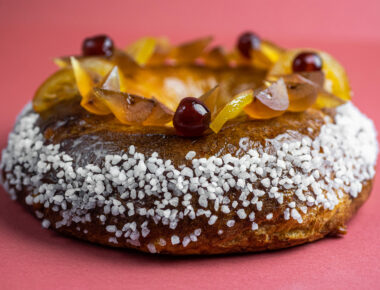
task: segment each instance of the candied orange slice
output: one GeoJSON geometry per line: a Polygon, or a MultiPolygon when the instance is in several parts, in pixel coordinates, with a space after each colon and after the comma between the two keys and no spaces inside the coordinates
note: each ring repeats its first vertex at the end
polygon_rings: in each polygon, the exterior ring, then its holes
{"type": "Polygon", "coordinates": [[[168,109],[154,99],[149,99],[142,97],[121,92],[117,92],[94,87],[94,94],[103,101],[121,123],[131,125],[154,125],[158,126],[166,124],[171,120],[173,113],[168,109]]]}
{"type": "Polygon", "coordinates": [[[250,117],[256,119],[270,119],[281,115],[288,109],[289,105],[289,100],[286,86],[284,81],[285,80],[281,79],[276,82],[272,84],[266,89],[257,91],[252,102],[244,108],[245,113],[250,117]]]}
{"type": "Polygon", "coordinates": [[[41,112],[51,107],[64,100],[70,99],[77,95],[78,95],[78,90],[76,85],[75,78],[72,68],[63,68],[58,71],[49,77],[38,89],[33,99],[33,107],[36,112],[41,112]]]}
{"type": "Polygon", "coordinates": [[[342,65],[330,55],[327,53],[322,51],[318,51],[311,49],[296,49],[294,50],[290,50],[282,54],[278,61],[274,65],[270,71],[268,75],[283,75],[292,73],[292,64],[294,57],[298,54],[303,51],[313,51],[319,54],[322,59],[323,63],[322,71],[324,72],[326,80],[324,86],[325,89],[330,93],[346,101],[351,99],[352,93],[349,84],[348,78],[346,73],[342,65]]]}
{"type": "Polygon", "coordinates": [[[71,56],[71,63],[73,70],[75,78],[76,83],[80,94],[82,98],[80,105],[90,112],[95,114],[102,115],[106,115],[110,113],[110,110],[104,105],[102,101],[98,100],[92,92],[94,86],[94,82],[89,74],[81,65],[79,61],[75,58],[71,56]]]}
{"type": "Polygon", "coordinates": [[[138,64],[143,67],[149,60],[155,51],[156,45],[156,39],[151,37],[145,37],[138,40],[130,45],[126,48],[126,51],[136,62],[138,64]]]}
{"type": "Polygon", "coordinates": [[[244,107],[250,104],[254,100],[253,90],[249,89],[238,94],[227,104],[225,106],[217,115],[213,121],[211,122],[210,127],[215,133],[218,133],[225,123],[230,120],[235,118],[243,111],[244,107]]]}

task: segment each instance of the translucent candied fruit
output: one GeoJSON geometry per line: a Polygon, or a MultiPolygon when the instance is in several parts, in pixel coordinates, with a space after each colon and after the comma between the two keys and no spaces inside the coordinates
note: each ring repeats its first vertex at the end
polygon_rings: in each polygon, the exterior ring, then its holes
{"type": "Polygon", "coordinates": [[[126,48],[126,52],[141,66],[144,66],[149,60],[153,54],[156,48],[156,39],[151,37],[145,37],[138,40],[126,48]]]}
{"type": "Polygon", "coordinates": [[[149,99],[121,92],[117,92],[94,87],[94,93],[97,98],[100,99],[121,123],[131,125],[163,125],[169,122],[172,116],[172,112],[159,103],[154,99],[149,99]]]}
{"type": "MultiPolygon", "coordinates": [[[[114,65],[112,61],[108,59],[101,57],[92,56],[90,57],[74,57],[80,64],[90,75],[92,79],[96,82],[108,74],[114,65]]],[[[54,61],[60,68],[71,67],[71,57],[62,57],[60,58],[55,58],[54,61]]]]}
{"type": "Polygon", "coordinates": [[[271,85],[267,88],[256,93],[252,102],[244,108],[245,113],[250,117],[256,119],[268,119],[276,117],[281,115],[288,109],[289,105],[289,100],[286,86],[284,81],[285,80],[281,79],[271,85]]]}
{"type": "Polygon", "coordinates": [[[228,66],[229,62],[228,56],[226,51],[220,46],[216,46],[205,54],[203,57],[206,65],[212,67],[224,67],[228,66]]]}
{"type": "Polygon", "coordinates": [[[102,115],[106,115],[110,113],[110,110],[105,106],[103,102],[97,99],[97,98],[93,93],[93,89],[95,85],[94,82],[89,74],[73,56],[71,62],[75,78],[76,83],[81,96],[82,96],[81,105],[83,107],[90,112],[95,114],[102,115]]]}
{"type": "Polygon", "coordinates": [[[199,98],[206,106],[210,112],[211,116],[215,116],[215,115],[220,109],[224,105],[222,102],[222,98],[219,97],[219,95],[220,91],[219,86],[215,86],[214,88],[206,92],[206,93],[199,97],[199,98]]]}
{"type": "Polygon", "coordinates": [[[36,112],[41,112],[50,108],[51,107],[64,100],[70,99],[79,94],[75,81],[75,77],[72,68],[63,68],[52,75],[39,87],[33,99],[33,107],[36,112]]]}
{"type": "Polygon", "coordinates": [[[178,46],[173,48],[170,53],[170,58],[174,59],[176,64],[187,64],[192,63],[199,57],[200,57],[206,48],[212,41],[212,37],[206,37],[204,38],[199,39],[189,42],[187,42],[178,46]]]}
{"type": "MultiPolygon", "coordinates": [[[[312,72],[300,74],[294,74],[282,76],[281,77],[284,81],[286,85],[289,99],[289,104],[288,111],[297,112],[305,111],[314,104],[317,98],[319,90],[323,90],[323,81],[324,77],[322,72],[318,71],[319,72],[312,72]]],[[[272,77],[268,80],[276,80],[278,77],[272,77]]]]}
{"type": "Polygon", "coordinates": [[[235,118],[245,109],[243,108],[252,102],[254,97],[253,94],[253,90],[247,90],[238,94],[228,103],[224,107],[217,115],[213,121],[211,122],[210,127],[217,134],[226,122],[235,118]]]}
{"type": "Polygon", "coordinates": [[[326,52],[321,51],[317,51],[309,49],[296,49],[287,51],[281,55],[279,59],[273,66],[269,72],[269,76],[287,75],[292,73],[292,64],[295,57],[300,53],[304,51],[313,51],[317,53],[322,59],[323,64],[322,71],[324,72],[326,80],[324,86],[325,89],[330,93],[344,100],[350,100],[352,95],[347,75],[343,67],[339,62],[326,52]]]}

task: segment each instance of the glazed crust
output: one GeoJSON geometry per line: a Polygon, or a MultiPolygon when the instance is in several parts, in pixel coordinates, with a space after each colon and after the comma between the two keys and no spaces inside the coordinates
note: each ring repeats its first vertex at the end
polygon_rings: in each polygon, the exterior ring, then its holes
{"type": "MultiPolygon", "coordinates": [[[[372,179],[362,183],[362,189],[357,198],[352,198],[347,192],[343,192],[343,196],[333,210],[317,206],[309,207],[309,211],[301,216],[304,222],[300,223],[294,219],[285,219],[283,214],[286,209],[286,205],[293,201],[299,206],[306,205],[295,197],[295,190],[290,189],[286,195],[286,203],[280,204],[266,195],[263,198],[264,208],[256,214],[255,222],[260,225],[258,230],[252,231],[251,226],[252,222],[247,219],[240,219],[233,210],[228,214],[215,212],[218,218],[213,227],[209,227],[209,218],[202,216],[192,219],[185,217],[176,229],[170,229],[161,223],[151,223],[149,236],[140,239],[140,245],[134,245],[121,238],[116,244],[110,241],[114,234],[106,231],[104,224],[97,217],[105,213],[100,206],[89,211],[92,221],[84,225],[86,232],[78,231],[78,224],[73,223],[54,229],[61,233],[84,240],[113,247],[132,248],[148,252],[147,244],[153,244],[158,253],[183,255],[190,254],[213,254],[264,251],[289,247],[320,239],[329,234],[339,234],[340,230],[367,199],[372,187],[372,179]],[[168,241],[164,245],[161,240],[170,241],[173,234],[182,237],[195,229],[202,229],[202,235],[185,247],[181,243],[174,245],[168,241]],[[233,219],[237,223],[232,227],[226,227],[227,221],[233,219]],[[271,212],[274,217],[269,220],[265,217],[271,212]],[[224,231],[221,235],[215,228],[224,231]]],[[[128,127],[119,124],[111,117],[100,117],[89,114],[78,106],[77,102],[73,101],[56,107],[40,116],[37,123],[46,140],[46,144],[61,144],[61,150],[73,156],[81,156],[75,162],[79,165],[91,163],[100,164],[99,156],[93,152],[101,150],[102,154],[118,154],[133,143],[137,150],[147,156],[155,152],[163,158],[172,160],[174,165],[189,164],[185,157],[186,153],[192,150],[196,152],[198,158],[223,155],[229,153],[236,156],[247,154],[238,147],[240,138],[247,136],[258,143],[248,145],[250,150],[259,144],[264,145],[267,140],[292,130],[314,139],[318,136],[326,116],[334,117],[335,110],[323,111],[310,109],[302,113],[287,113],[275,119],[266,121],[252,121],[242,118],[228,124],[217,134],[210,134],[197,139],[189,139],[176,136],[171,129],[147,127],[142,128],[128,127]]],[[[53,209],[54,205],[46,207],[38,203],[29,206],[25,201],[33,189],[26,187],[17,191],[17,200],[33,213],[37,211],[42,212],[45,218],[53,225],[62,219],[59,211],[53,209]]],[[[106,223],[112,223],[121,229],[125,223],[134,221],[140,226],[146,218],[124,214],[115,217],[108,213],[106,223]]],[[[45,174],[44,178],[51,183],[55,182],[57,172],[53,170],[45,174]]],[[[144,203],[149,207],[154,207],[154,197],[145,196],[144,203]]],[[[228,196],[237,197],[242,193],[234,189],[228,192],[228,196]]],[[[113,195],[116,199],[120,199],[120,195],[115,188],[113,195]]],[[[197,198],[194,193],[190,192],[195,203],[197,198]]],[[[262,188],[258,180],[256,187],[262,188]]],[[[139,200],[129,200],[137,204],[139,200]]],[[[6,178],[5,171],[2,178],[6,178]]]]}

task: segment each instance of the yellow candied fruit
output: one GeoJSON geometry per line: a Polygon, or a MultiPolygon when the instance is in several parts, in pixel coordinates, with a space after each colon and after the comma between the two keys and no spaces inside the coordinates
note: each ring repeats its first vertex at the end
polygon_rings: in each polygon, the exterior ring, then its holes
{"type": "Polygon", "coordinates": [[[110,113],[110,110],[105,106],[103,102],[96,98],[92,91],[95,85],[88,72],[85,70],[77,59],[71,56],[71,63],[73,70],[75,78],[76,83],[80,94],[82,98],[80,105],[90,112],[95,114],[102,115],[106,115],[110,113]]]}
{"type": "MultiPolygon", "coordinates": [[[[74,57],[80,64],[90,75],[93,80],[98,80],[106,76],[110,71],[114,65],[110,60],[100,57],[95,56],[93,57],[74,57]]],[[[71,57],[63,57],[61,58],[55,58],[54,61],[57,66],[61,68],[71,67],[71,57]]]]}
{"type": "Polygon", "coordinates": [[[231,102],[230,102],[224,107],[210,124],[210,128],[216,133],[218,133],[225,123],[230,120],[235,118],[243,111],[244,107],[251,103],[254,99],[253,90],[246,90],[236,95],[231,102]]]}
{"type": "Polygon", "coordinates": [[[138,40],[126,48],[126,52],[135,60],[135,62],[141,66],[144,66],[149,60],[155,51],[156,46],[157,42],[155,38],[149,37],[145,37],[138,40]]]}
{"type": "Polygon", "coordinates": [[[285,50],[274,44],[268,41],[263,40],[260,45],[260,49],[258,50],[253,50],[252,53],[252,64],[256,67],[266,69],[270,69],[280,58],[284,52],[285,50]]]}
{"type": "Polygon", "coordinates": [[[33,99],[33,107],[36,112],[41,112],[46,110],[58,103],[64,100],[70,99],[78,95],[78,91],[77,87],[75,83],[75,78],[73,72],[71,68],[63,68],[52,75],[39,87],[33,99]]]}

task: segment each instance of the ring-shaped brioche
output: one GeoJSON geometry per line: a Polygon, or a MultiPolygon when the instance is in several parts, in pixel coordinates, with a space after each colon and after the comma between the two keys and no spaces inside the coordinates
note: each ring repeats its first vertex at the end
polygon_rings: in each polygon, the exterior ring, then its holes
{"type": "Polygon", "coordinates": [[[255,251],[284,248],[316,240],[330,234],[342,233],[342,227],[369,196],[374,176],[377,152],[376,135],[373,124],[351,102],[330,110],[309,109],[301,113],[287,113],[272,120],[252,121],[242,116],[231,122],[217,134],[210,134],[195,139],[178,137],[167,128],[123,126],[112,117],[93,115],[81,108],[76,99],[55,106],[44,113],[38,114],[28,105],[20,115],[3,153],[1,166],[3,183],[10,195],[42,220],[42,225],[77,238],[110,246],[132,248],[153,253],[188,254],[210,254],[255,251]]]}

